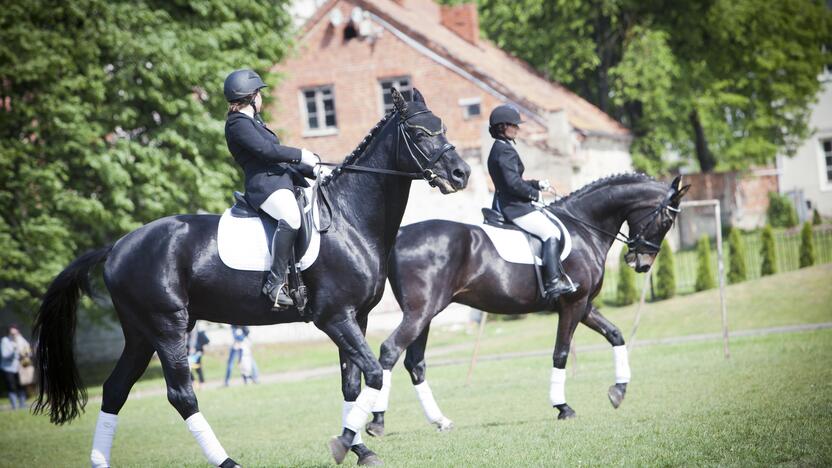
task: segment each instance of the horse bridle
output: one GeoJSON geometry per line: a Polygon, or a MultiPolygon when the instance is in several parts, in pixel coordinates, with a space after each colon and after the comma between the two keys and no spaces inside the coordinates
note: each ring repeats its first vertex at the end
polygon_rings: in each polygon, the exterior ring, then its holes
{"type": "MultiPolygon", "coordinates": [[[[333,170],[333,176],[345,170],[360,172],[365,172],[405,177],[412,179],[422,178],[428,182],[430,186],[435,187],[437,174],[433,172],[433,166],[449,151],[454,150],[455,146],[447,142],[429,154],[425,153],[412,139],[404,127],[416,128],[431,136],[436,136],[445,132],[444,125],[437,130],[430,130],[425,127],[408,123],[408,120],[415,116],[431,112],[427,110],[422,110],[405,117],[399,112],[400,120],[397,126],[396,149],[396,159],[398,161],[402,139],[409,155],[419,168],[419,172],[409,172],[363,166],[325,163],[318,163],[322,165],[329,165],[337,167],[333,170]],[[417,154],[423,158],[427,164],[423,165],[417,154]]],[[[331,178],[323,182],[325,186],[331,178]]]]}
{"type": "Polygon", "coordinates": [[[645,254],[658,254],[661,246],[644,238],[644,232],[649,225],[664,211],[680,214],[681,210],[670,205],[671,196],[668,196],[664,201],[652,210],[634,222],[634,224],[638,224],[650,216],[650,218],[635,235],[631,237],[625,234],[619,229],[618,233],[614,234],[598,227],[581,219],[564,212],[556,214],[559,216],[563,215],[589,228],[593,229],[627,245],[630,252],[645,254]]]}

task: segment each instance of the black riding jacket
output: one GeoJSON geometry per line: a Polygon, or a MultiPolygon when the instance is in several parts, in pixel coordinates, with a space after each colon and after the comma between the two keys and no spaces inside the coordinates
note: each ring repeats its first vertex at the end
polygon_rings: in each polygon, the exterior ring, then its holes
{"type": "Polygon", "coordinates": [[[247,200],[257,208],[274,192],[279,189],[292,189],[294,185],[305,187],[309,186],[303,176],[314,178],[312,168],[299,164],[301,160],[301,149],[282,145],[277,136],[261,122],[239,112],[228,113],[225,128],[225,135],[228,147],[235,160],[243,169],[245,177],[245,187],[247,200]]]}
{"type": "Polygon", "coordinates": [[[495,187],[495,191],[492,208],[500,212],[509,220],[519,217],[534,211],[531,202],[538,200],[540,188],[537,180],[526,180],[522,178],[525,168],[514,146],[506,140],[497,139],[492,146],[487,163],[489,174],[495,187]]]}

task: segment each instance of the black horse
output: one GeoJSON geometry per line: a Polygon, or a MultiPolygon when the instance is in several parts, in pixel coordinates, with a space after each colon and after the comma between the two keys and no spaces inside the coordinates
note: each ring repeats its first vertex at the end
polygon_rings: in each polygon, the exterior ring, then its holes
{"type": "MultiPolygon", "coordinates": [[[[34,412],[48,411],[52,422],[60,425],[77,417],[87,401],[72,354],[77,302],[82,289],[89,293],[87,281],[89,269],[105,260],[104,279],[123,329],[126,344],[118,363],[103,387],[102,412],[108,415],[101,433],[114,432],[115,418],[135,381],[143,374],[154,351],[159,355],[166,381],[169,401],[185,420],[209,460],[219,466],[234,466],[201,415],[192,388],[187,357],[187,336],[197,319],[247,326],[312,320],[339,347],[345,402],[354,402],[342,435],[328,442],[338,464],[343,460],[356,434],[364,425],[382,382],[382,369],[363,336],[368,311],[380,300],[387,274],[387,263],[405,209],[412,180],[424,177],[446,194],[465,188],[471,170],[447,141],[441,120],[429,111],[421,94],[414,89],[413,102],[407,102],[393,89],[395,110],[384,117],[350,156],[320,186],[317,193],[321,207],[329,207],[328,230],[322,234],[319,258],[303,275],[309,292],[306,316],[297,310],[274,311],[260,291],[265,273],[231,270],[218,257],[217,238],[219,215],[178,215],[157,220],[124,236],[114,244],[80,256],[55,278],[48,290],[36,318],[35,333],[38,338],[40,392],[34,412]],[[369,390],[348,384],[362,373],[369,390]]],[[[363,445],[352,446],[362,463],[378,462],[377,457],[363,445]]],[[[96,449],[99,432],[97,428],[92,457],[109,456],[109,445],[96,449]]]]}
{"type": "MultiPolygon", "coordinates": [[[[553,355],[553,379],[549,397],[559,412],[558,419],[565,419],[576,415],[564,400],[565,367],[572,337],[578,323],[583,323],[604,336],[613,347],[616,357],[616,384],[609,388],[609,398],[616,409],[623,399],[629,377],[629,368],[623,337],[619,330],[592,306],[592,300],[601,290],[606,256],[615,239],[622,237],[629,247],[627,262],[639,272],[648,271],[658,252],[660,243],[674,221],[681,199],[690,186],[679,188],[680,178],[676,178],[669,187],[641,174],[625,174],[598,180],[546,207],[563,222],[572,238],[572,249],[563,266],[580,288],[574,293],[563,296],[555,303],[548,303],[541,297],[538,279],[532,265],[504,262],[482,228],[450,221],[432,220],[405,226],[400,231],[390,264],[390,283],[404,315],[399,327],[381,345],[380,363],[387,373],[392,369],[403,351],[407,350],[404,363],[429,421],[442,430],[450,429],[453,423],[440,412],[425,379],[425,350],[431,320],[449,304],[455,302],[497,314],[522,314],[544,310],[559,311],[556,342],[553,355]],[[623,237],[619,230],[626,220],[631,238],[623,237]]],[[[371,435],[383,435],[385,405],[377,405],[366,431],[371,435]]],[[[382,391],[385,403],[389,395],[389,385],[382,391]]]]}

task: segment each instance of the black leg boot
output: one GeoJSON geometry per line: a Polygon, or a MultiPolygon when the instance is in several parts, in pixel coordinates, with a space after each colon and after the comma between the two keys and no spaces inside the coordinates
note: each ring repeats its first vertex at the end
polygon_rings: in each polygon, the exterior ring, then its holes
{"type": "Polygon", "coordinates": [[[272,243],[272,263],[271,270],[263,287],[263,294],[267,295],[274,304],[275,308],[294,306],[294,302],[285,291],[288,263],[290,260],[298,230],[291,228],[287,222],[281,219],[273,236],[272,243]]]}
{"type": "Polygon", "coordinates": [[[560,259],[561,249],[561,241],[551,236],[543,245],[544,294],[547,299],[554,299],[563,294],[573,292],[577,290],[578,285],[572,282],[565,273],[560,259]]]}

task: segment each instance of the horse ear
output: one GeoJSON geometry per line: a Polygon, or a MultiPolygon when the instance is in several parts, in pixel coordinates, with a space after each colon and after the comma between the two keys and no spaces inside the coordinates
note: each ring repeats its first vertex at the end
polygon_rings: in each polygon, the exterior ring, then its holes
{"type": "Polygon", "coordinates": [[[391,86],[391,94],[394,106],[397,112],[401,113],[405,113],[407,109],[407,104],[400,92],[395,88],[391,86]]]}
{"type": "Polygon", "coordinates": [[[680,202],[683,196],[687,193],[691,186],[690,184],[684,186],[673,194],[671,198],[671,202],[676,205],[680,202]]]}
{"type": "Polygon", "coordinates": [[[679,189],[681,181],[681,175],[677,175],[673,180],[671,184],[671,188],[672,188],[674,193],[679,191],[679,189]]]}
{"type": "Polygon", "coordinates": [[[418,89],[414,87],[413,90],[413,102],[420,102],[424,104],[426,104],[425,100],[423,96],[418,89]]]}

